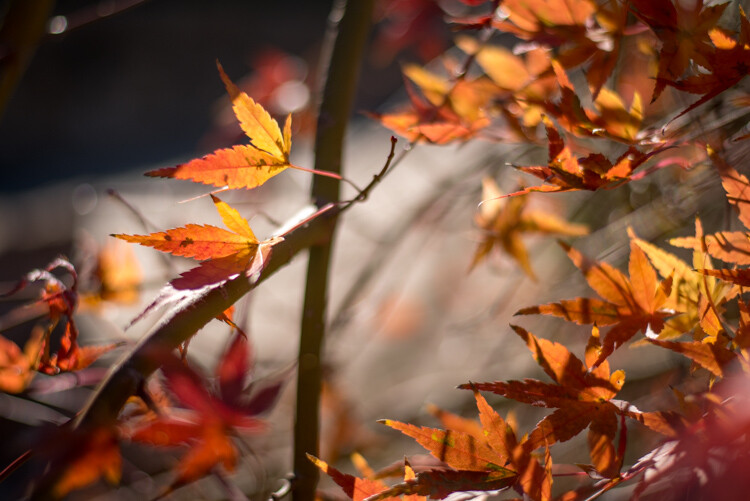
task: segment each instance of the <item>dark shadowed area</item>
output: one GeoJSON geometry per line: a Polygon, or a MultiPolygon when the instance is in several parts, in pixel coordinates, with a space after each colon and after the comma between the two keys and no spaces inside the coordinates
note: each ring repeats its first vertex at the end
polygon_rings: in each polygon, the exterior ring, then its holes
{"type": "MultiPolygon", "coordinates": [[[[225,94],[214,64],[219,59],[230,76],[237,80],[251,72],[260,55],[272,48],[300,57],[308,72],[315,66],[331,2],[326,0],[270,2],[235,0],[214,1],[150,0],[113,15],[105,16],[115,6],[127,3],[84,0],[59,0],[54,7],[55,23],[49,27],[54,31],[67,28],[64,32],[45,36],[0,120],[0,162],[3,172],[0,194],[25,190],[80,175],[102,176],[128,169],[168,162],[179,156],[205,153],[199,142],[213,126],[216,104],[225,94]],[[91,22],[75,27],[80,18],[91,18],[91,22]]],[[[377,70],[377,78],[364,78],[356,109],[370,109],[401,84],[397,63],[377,70]]]]}

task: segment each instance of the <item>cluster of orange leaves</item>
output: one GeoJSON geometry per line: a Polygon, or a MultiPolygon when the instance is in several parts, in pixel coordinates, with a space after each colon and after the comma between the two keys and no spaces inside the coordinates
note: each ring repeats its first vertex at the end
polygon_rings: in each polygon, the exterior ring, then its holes
{"type": "MultiPolygon", "coordinates": [[[[592,499],[623,482],[640,478],[633,496],[665,494],[654,485],[666,482],[675,497],[697,488],[703,497],[740,499],[747,483],[742,472],[750,463],[745,445],[750,436],[747,378],[750,371],[750,309],[741,295],[750,277],[750,231],[726,231],[705,235],[700,218],[695,221],[695,236],[672,239],[671,244],[694,252],[690,263],[630,232],[630,256],[627,275],[608,263],[591,260],[567,243],[561,246],[599,297],[580,297],[523,308],[516,315],[542,314],[593,327],[581,361],[563,345],[537,336],[518,326],[512,326],[553,384],[532,379],[462,384],[460,388],[473,390],[479,410],[479,423],[441,411],[442,430],[388,420],[381,421],[415,440],[432,454],[432,462],[418,470],[405,459],[395,470],[403,473],[403,481],[389,487],[380,480],[389,473],[360,468],[361,478],[344,474],[318,459],[313,460],[354,500],[445,498],[476,499],[511,488],[525,499],[544,500],[592,499]],[[628,344],[652,344],[689,358],[694,371],[708,373],[708,386],[688,396],[673,389],[679,408],[645,412],[616,397],[626,381],[623,370],[611,372],[608,359],[619,348],[628,344]],[[552,447],[586,431],[590,462],[576,467],[593,480],[574,489],[553,494],[553,476],[568,470],[552,463],[552,447]],[[519,438],[513,419],[504,420],[478,392],[491,392],[525,404],[554,410],[519,438]],[[661,436],[662,442],[630,467],[624,466],[629,419],[661,436]],[[712,258],[727,262],[734,267],[715,267],[712,258]],[[726,314],[736,306],[738,320],[726,314]]],[[[736,208],[741,222],[750,230],[750,181],[725,161],[720,149],[735,131],[711,131],[702,159],[682,157],[680,148],[693,143],[695,130],[687,126],[677,133],[666,133],[672,122],[735,86],[750,69],[750,22],[739,8],[739,33],[718,25],[729,4],[705,5],[703,1],[640,0],[601,2],[590,0],[506,0],[491,2],[462,0],[473,14],[451,20],[460,29],[481,29],[479,38],[458,35],[455,45],[468,56],[464,65],[446,56],[443,73],[411,65],[404,68],[410,105],[399,112],[376,115],[383,125],[414,142],[444,144],[478,138],[538,143],[537,131],[544,126],[549,152],[547,165],[515,167],[543,182],[503,195],[494,180],[486,178],[476,222],[483,233],[471,266],[475,269],[498,247],[511,256],[528,276],[535,277],[521,235],[530,232],[583,235],[588,228],[567,222],[550,213],[526,209],[529,193],[613,189],[672,164],[687,168],[709,159],[719,174],[729,203],[736,208]],[[521,41],[514,51],[488,42],[496,31],[513,34],[521,41]],[[699,95],[698,100],[664,118],[675,107],[673,89],[699,95]],[[584,76],[589,92],[579,92],[570,79],[573,74],[584,76]],[[613,161],[590,145],[620,152],[613,161]],[[679,153],[660,160],[659,154],[672,149],[679,153]]]]}

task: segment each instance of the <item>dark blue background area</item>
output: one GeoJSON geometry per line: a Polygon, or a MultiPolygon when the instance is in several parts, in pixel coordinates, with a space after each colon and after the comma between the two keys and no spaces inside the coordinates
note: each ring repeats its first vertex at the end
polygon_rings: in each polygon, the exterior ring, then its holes
{"type": "MultiPolygon", "coordinates": [[[[251,55],[272,45],[310,61],[316,61],[331,2],[304,0],[265,1],[231,0],[151,0],[123,12],[96,21],[60,35],[50,35],[44,38],[0,120],[0,165],[3,173],[0,194],[24,190],[75,176],[102,176],[126,169],[154,167],[177,158],[207,153],[199,150],[199,139],[211,128],[215,103],[226,94],[214,64],[218,58],[232,78],[238,79],[250,72],[251,55]]],[[[361,82],[377,82],[361,93],[356,109],[370,109],[401,84],[397,63],[386,69],[377,69],[377,78],[362,77],[361,82]]],[[[55,14],[69,15],[99,2],[63,0],[56,3],[55,14]]]]}

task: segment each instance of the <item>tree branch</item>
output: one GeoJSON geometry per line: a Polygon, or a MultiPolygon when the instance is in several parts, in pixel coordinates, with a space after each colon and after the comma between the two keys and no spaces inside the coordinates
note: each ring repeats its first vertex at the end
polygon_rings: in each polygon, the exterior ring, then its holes
{"type": "MultiPolygon", "coordinates": [[[[193,335],[210,321],[285,265],[298,253],[329,238],[330,221],[342,210],[336,206],[286,233],[283,240],[274,244],[259,273],[249,276],[243,274],[218,286],[197,291],[176,306],[128,353],[112,369],[74,421],[73,426],[78,429],[94,429],[111,426],[116,422],[117,416],[129,397],[135,394],[140,384],[158,368],[158,362],[153,355],[161,351],[174,349],[193,335]]],[[[33,492],[32,499],[50,499],[53,486],[66,468],[66,464],[56,464],[55,461],[40,480],[33,492]]]]}
{"type": "MultiPolygon", "coordinates": [[[[317,467],[308,460],[307,453],[318,455],[319,441],[319,406],[322,375],[321,354],[325,331],[330,259],[336,220],[333,216],[328,227],[328,237],[324,243],[311,247],[309,257],[299,345],[297,391],[294,431],[293,465],[296,478],[293,493],[293,501],[314,501],[319,473],[317,467]]],[[[333,39],[330,56],[324,56],[328,64],[325,84],[318,114],[315,147],[315,169],[341,174],[343,143],[354,100],[359,67],[372,16],[374,0],[337,0],[329,17],[328,46],[333,39]]],[[[318,176],[313,179],[311,195],[318,207],[329,203],[339,204],[339,182],[331,178],[318,176]]]]}

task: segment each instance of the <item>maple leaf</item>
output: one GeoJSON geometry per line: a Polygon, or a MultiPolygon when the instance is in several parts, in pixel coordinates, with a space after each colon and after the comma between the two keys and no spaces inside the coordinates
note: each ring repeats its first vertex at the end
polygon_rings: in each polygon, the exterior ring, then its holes
{"type": "Polygon", "coordinates": [[[616,160],[614,164],[603,155],[595,152],[583,158],[576,158],[550,121],[545,122],[549,144],[549,161],[547,165],[539,166],[514,166],[520,170],[530,174],[550,184],[529,187],[506,195],[510,197],[535,192],[557,192],[583,190],[611,189],[630,181],[633,171],[651,157],[661,151],[655,150],[646,154],[641,152],[632,146],[616,160]]]}
{"type": "Polygon", "coordinates": [[[508,461],[508,456],[492,449],[486,441],[462,431],[452,430],[443,431],[435,428],[421,427],[392,420],[382,420],[380,422],[413,438],[439,460],[457,470],[482,472],[491,471],[511,473],[505,467],[508,461]]]}
{"type": "Polygon", "coordinates": [[[403,70],[404,75],[418,87],[420,91],[431,104],[437,108],[444,107],[450,110],[466,123],[481,122],[486,121],[486,109],[496,96],[498,88],[486,78],[461,78],[454,81],[447,79],[416,65],[406,65],[403,70]]]}
{"type": "Polygon", "coordinates": [[[534,128],[541,121],[544,110],[544,102],[556,95],[558,90],[555,77],[551,70],[551,59],[548,49],[536,48],[525,53],[523,57],[514,54],[503,46],[481,45],[475,40],[467,37],[458,37],[455,44],[465,52],[473,57],[498,88],[495,93],[496,108],[505,116],[511,127],[524,139],[533,140],[535,134],[526,128],[534,128]]]}
{"type": "Polygon", "coordinates": [[[142,282],[142,273],[132,248],[121,242],[109,240],[101,249],[96,257],[97,261],[94,273],[99,282],[98,289],[93,297],[86,295],[84,301],[94,302],[98,299],[125,304],[131,304],[136,302],[138,297],[138,290],[142,282]]]}
{"type": "Polygon", "coordinates": [[[322,471],[331,477],[332,480],[343,489],[345,493],[354,501],[362,501],[387,490],[389,487],[381,481],[364,478],[360,478],[341,472],[332,466],[308,453],[307,458],[312,462],[322,471]]]}
{"type": "MultiPolygon", "coordinates": [[[[701,276],[700,274],[721,276],[722,270],[713,270],[711,261],[704,249],[700,246],[694,247],[692,265],[689,265],[670,253],[636,237],[632,230],[629,230],[631,241],[646,253],[651,263],[664,279],[671,278],[673,285],[671,293],[663,307],[680,313],[667,320],[664,328],[658,336],[662,339],[671,338],[692,331],[695,339],[700,339],[704,337],[701,333],[705,334],[705,341],[710,342],[715,341],[724,328],[718,315],[721,314],[723,305],[739,293],[739,289],[714,278],[701,276]]],[[[702,241],[704,237],[700,218],[695,219],[695,241],[702,241]]]]}
{"type": "MultiPolygon", "coordinates": [[[[411,495],[423,496],[430,499],[443,499],[455,494],[463,500],[463,495],[466,491],[475,492],[479,491],[485,494],[497,494],[505,490],[513,484],[515,477],[509,477],[497,472],[462,471],[444,470],[428,470],[416,474],[415,478],[406,480],[402,483],[394,485],[385,491],[369,497],[364,501],[380,501],[401,495],[408,499],[411,495]]],[[[535,500],[540,498],[530,498],[535,500]]]]}
{"type": "Polygon", "coordinates": [[[213,201],[224,223],[230,231],[215,226],[190,224],[186,226],[165,231],[142,235],[113,234],[112,236],[132,243],[136,243],[179,256],[193,258],[199,260],[216,259],[232,256],[238,261],[251,257],[255,252],[259,243],[246,220],[240,215],[238,211],[216,197],[212,195],[213,201]]]}
{"type": "Polygon", "coordinates": [[[656,345],[684,355],[700,366],[711,372],[714,376],[721,377],[727,375],[725,369],[729,364],[738,360],[737,354],[733,351],[723,346],[718,342],[702,342],[698,341],[686,342],[675,342],[653,339],[649,339],[649,342],[656,345]]]}
{"type": "Polygon", "coordinates": [[[516,437],[515,432],[508,422],[501,417],[487,402],[485,398],[479,393],[478,388],[474,386],[473,391],[478,408],[480,421],[489,446],[500,454],[508,457],[508,467],[518,473],[517,482],[522,491],[533,499],[549,500],[552,485],[551,468],[552,464],[548,449],[545,445],[545,465],[543,469],[537,460],[531,453],[534,447],[529,447],[528,436],[519,441],[516,437]]]}
{"type": "Polygon", "coordinates": [[[485,113],[484,108],[492,97],[492,84],[485,79],[461,80],[451,83],[444,79],[415,66],[406,66],[405,73],[420,89],[425,97],[419,96],[413,84],[406,80],[405,86],[410,102],[411,108],[403,111],[385,114],[368,113],[369,116],[377,120],[385,127],[404,137],[411,142],[425,141],[436,144],[445,144],[457,140],[466,140],[476,136],[478,132],[491,124],[485,113]]]}
{"type": "Polygon", "coordinates": [[[623,476],[627,479],[643,474],[633,493],[634,498],[644,499],[664,495],[664,488],[679,498],[692,497],[696,499],[742,499],[749,486],[745,473],[750,462],[747,446],[741,445],[749,438],[747,375],[738,378],[724,379],[718,391],[700,395],[693,395],[693,400],[701,402],[703,409],[691,423],[673,439],[660,445],[637,461],[623,476]]]}
{"type": "Polygon", "coordinates": [[[493,26],[499,30],[512,33],[536,47],[552,47],[557,49],[556,59],[565,67],[571,69],[587,62],[586,75],[592,95],[595,99],[611,74],[616,64],[620,50],[621,40],[625,34],[633,34],[635,30],[626,26],[628,15],[628,7],[626,3],[612,2],[597,3],[589,0],[534,0],[530,1],[518,0],[506,0],[501,3],[501,10],[507,16],[501,16],[493,22],[493,26]]]}
{"type": "Polygon", "coordinates": [[[477,265],[498,245],[508,254],[516,260],[528,276],[535,279],[526,248],[521,240],[521,235],[525,233],[552,233],[573,236],[586,235],[589,229],[584,225],[570,223],[548,212],[530,210],[526,210],[527,197],[502,198],[502,193],[492,178],[484,178],[483,183],[482,199],[488,201],[481,205],[479,213],[474,217],[477,224],[483,231],[483,237],[474,255],[470,268],[471,270],[477,265]]]}
{"type": "Polygon", "coordinates": [[[428,404],[427,411],[441,422],[442,426],[447,429],[464,432],[480,440],[486,440],[480,423],[473,419],[469,419],[440,408],[432,404],[428,404]]]}
{"type": "Polygon", "coordinates": [[[246,259],[237,260],[236,255],[230,255],[222,258],[206,260],[196,267],[182,273],[163,287],[155,299],[149,304],[128,324],[127,328],[139,321],[158,308],[166,306],[172,307],[172,313],[177,313],[188,305],[195,303],[212,290],[218,289],[242,274],[249,280],[256,280],[270,262],[270,257],[276,244],[283,241],[283,237],[277,236],[259,243],[255,254],[246,259]]]}
{"type": "Polygon", "coordinates": [[[507,14],[507,18],[500,18],[493,22],[493,27],[501,31],[512,33],[523,39],[547,44],[553,46],[558,46],[570,40],[575,40],[585,37],[586,29],[585,24],[596,11],[596,3],[590,0],[567,0],[563,2],[556,0],[503,0],[501,8],[507,14]]]}
{"type": "Polygon", "coordinates": [[[630,279],[615,268],[605,263],[591,261],[578,251],[561,242],[560,244],[567,252],[571,260],[582,272],[588,283],[604,300],[580,298],[521,309],[515,315],[541,314],[557,316],[579,324],[595,324],[599,326],[611,326],[603,341],[603,346],[598,363],[603,362],[613,351],[631,338],[639,331],[658,334],[664,326],[664,319],[674,314],[673,310],[662,309],[671,293],[672,277],[659,282],[654,271],[644,253],[635,242],[631,242],[629,267],[630,279]]]}
{"type": "Polygon", "coordinates": [[[251,189],[261,185],[288,167],[299,168],[290,163],[289,157],[291,149],[291,114],[287,116],[283,133],[278,124],[265,109],[245,93],[239,90],[225,73],[221,65],[217,63],[220,75],[233,104],[233,109],[242,129],[250,139],[251,144],[216,150],[211,154],[178,166],[159,169],[148,172],[147,176],[183,179],[230,189],[243,188],[251,189]]]}
{"type": "Polygon", "coordinates": [[[606,2],[599,5],[594,16],[599,28],[588,27],[587,38],[591,43],[580,43],[578,50],[574,49],[570,51],[573,55],[561,54],[561,60],[570,59],[576,59],[590,53],[588,66],[585,71],[587,80],[592,97],[596,99],[612,73],[616,65],[620,54],[622,38],[627,34],[633,34],[638,30],[627,26],[629,7],[628,2],[606,2]]]}
{"type": "MultiPolygon", "coordinates": [[[[721,260],[741,265],[750,265],[750,231],[725,231],[709,235],[700,235],[671,239],[670,243],[674,246],[693,249],[697,251],[705,248],[705,252],[721,260]]],[[[750,181],[726,163],[718,152],[709,147],[708,150],[709,156],[718,169],[722,179],[722,184],[726,192],[728,201],[738,212],[739,218],[743,225],[750,230],[750,181]]],[[[721,273],[726,277],[741,276],[744,272],[725,270],[721,272],[708,272],[708,274],[721,273]]],[[[697,269],[711,268],[700,263],[693,263],[697,269]]]]}
{"type": "Polygon", "coordinates": [[[699,272],[707,276],[718,278],[726,282],[729,282],[744,287],[750,286],[750,269],[700,269],[699,272]]]}
{"type": "MultiPolygon", "coordinates": [[[[553,413],[543,419],[521,444],[530,452],[539,447],[569,440],[588,427],[588,443],[594,470],[604,477],[613,478],[618,476],[622,464],[624,448],[622,444],[617,451],[613,443],[618,425],[618,415],[621,421],[627,415],[660,432],[666,425],[664,416],[657,413],[642,413],[634,409],[625,409],[613,402],[613,398],[623,386],[625,375],[620,369],[611,374],[608,362],[601,359],[604,348],[600,342],[598,329],[594,327],[586,348],[585,364],[562,345],[536,336],[517,326],[510,326],[524,340],[535,359],[555,384],[551,384],[531,379],[516,381],[463,384],[460,388],[490,391],[527,404],[556,409],[553,413]]],[[[620,424],[621,441],[625,432],[624,422],[620,424]]]]}
{"type": "Polygon", "coordinates": [[[555,103],[549,99],[545,100],[546,111],[557,119],[561,126],[573,134],[585,137],[604,137],[630,145],[637,143],[640,139],[639,133],[643,118],[643,109],[639,93],[634,93],[630,109],[626,107],[621,97],[615,92],[605,88],[601,88],[593,103],[596,110],[584,109],[572,83],[569,79],[565,70],[558,61],[552,61],[551,65],[560,87],[561,95],[559,102],[555,103]]]}
{"type": "Polygon", "coordinates": [[[681,77],[688,68],[691,58],[704,67],[710,67],[708,62],[712,57],[714,48],[710,42],[709,32],[714,28],[728,3],[709,6],[705,6],[703,0],[698,0],[689,4],[682,2],[673,2],[669,0],[631,0],[634,14],[653,31],[661,43],[657,81],[651,102],[656,100],[669,82],[673,82],[681,77]]]}
{"type": "Polygon", "coordinates": [[[42,352],[44,331],[40,326],[33,330],[22,351],[16,343],[0,335],[0,391],[11,393],[20,393],[28,386],[35,374],[42,352]]]}
{"type": "MultiPolygon", "coordinates": [[[[375,501],[387,495],[410,494],[428,495],[440,499],[452,493],[468,490],[475,491],[495,491],[514,486],[530,498],[536,500],[550,499],[551,477],[548,470],[552,463],[547,456],[544,469],[532,454],[534,447],[529,447],[526,439],[518,440],[513,429],[486,401],[478,391],[474,389],[482,429],[477,432],[476,425],[457,417],[450,417],[445,423],[458,426],[444,430],[413,425],[390,420],[380,421],[385,424],[413,438],[437,459],[456,470],[430,469],[418,473],[414,480],[399,484],[371,499],[375,501]]],[[[462,385],[467,389],[474,385],[462,385]]]]}
{"type": "Polygon", "coordinates": [[[163,412],[154,419],[148,419],[131,433],[130,440],[160,446],[189,445],[189,450],[183,456],[176,467],[176,477],[164,493],[170,492],[178,487],[192,482],[208,474],[215,466],[220,464],[230,471],[236,466],[238,454],[230,436],[232,428],[236,428],[252,433],[259,433],[265,429],[264,423],[256,417],[270,408],[276,400],[287,374],[261,385],[248,381],[251,371],[248,342],[243,333],[238,332],[217,365],[218,389],[216,396],[206,388],[199,375],[172,355],[154,354],[155,358],[159,360],[169,388],[179,401],[195,413],[187,419],[178,418],[163,412]]]}
{"type": "Polygon", "coordinates": [[[184,227],[143,235],[112,234],[114,237],[176,255],[203,260],[199,266],[182,273],[180,277],[172,280],[162,292],[131,324],[138,320],[158,306],[168,302],[178,302],[186,297],[179,291],[198,291],[206,287],[217,287],[241,273],[260,272],[267,261],[273,246],[284,238],[274,237],[262,242],[258,241],[247,222],[238,211],[216,197],[211,195],[216,208],[228,230],[209,225],[188,224],[184,227]]]}
{"type": "Polygon", "coordinates": [[[506,92],[519,93],[526,90],[523,94],[541,98],[544,90],[552,91],[552,87],[540,86],[539,81],[550,77],[551,62],[549,51],[540,48],[531,50],[522,57],[501,46],[487,45],[481,45],[476,40],[464,36],[456,39],[456,46],[468,54],[472,55],[487,75],[498,88],[506,92]]]}
{"type": "MultiPolygon", "coordinates": [[[[745,77],[750,69],[750,25],[744,12],[740,6],[740,21],[741,29],[738,39],[734,39],[717,27],[708,32],[715,49],[697,61],[709,71],[693,75],[677,81],[671,79],[657,80],[657,86],[661,83],[668,85],[682,91],[697,94],[703,94],[701,98],[675,116],[670,122],[702,105],[736,84],[745,77]]],[[[727,4],[722,4],[708,9],[724,8],[727,4]]],[[[694,59],[698,59],[699,50],[692,54],[694,59]]]]}
{"type": "Polygon", "coordinates": [[[640,96],[636,91],[629,109],[626,108],[620,96],[616,93],[603,87],[594,102],[595,109],[600,113],[596,114],[586,109],[586,113],[593,126],[595,131],[602,130],[604,136],[631,144],[637,140],[643,117],[643,111],[640,96]]]}
{"type": "Polygon", "coordinates": [[[89,430],[64,431],[57,436],[55,442],[49,446],[54,454],[60,459],[65,458],[58,463],[64,465],[64,471],[55,484],[52,491],[56,498],[61,498],[70,492],[88,486],[103,477],[111,484],[116,484],[120,481],[122,465],[122,459],[119,446],[119,435],[116,429],[108,427],[99,427],[89,430]]]}

